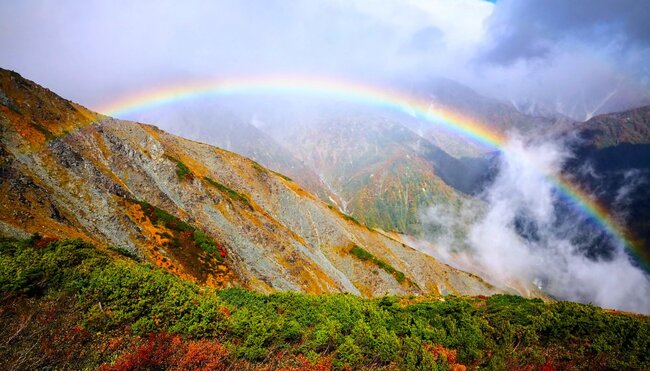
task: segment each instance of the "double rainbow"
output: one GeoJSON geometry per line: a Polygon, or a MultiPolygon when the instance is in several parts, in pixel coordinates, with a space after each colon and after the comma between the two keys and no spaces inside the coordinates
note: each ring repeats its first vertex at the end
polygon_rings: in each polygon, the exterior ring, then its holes
{"type": "MultiPolygon", "coordinates": [[[[464,137],[495,149],[503,149],[507,139],[502,133],[444,108],[434,107],[428,101],[388,89],[346,81],[313,77],[279,76],[251,77],[192,82],[167,86],[120,99],[100,107],[98,111],[114,117],[123,117],[136,112],[176,102],[206,97],[229,96],[257,93],[264,94],[293,94],[333,98],[392,110],[409,112],[424,120],[441,126],[464,137]]],[[[650,273],[650,257],[646,251],[627,237],[626,229],[611,217],[607,209],[588,194],[565,178],[558,176],[549,177],[559,193],[587,217],[595,222],[610,236],[621,243],[643,267],[646,271],[650,273]]]]}

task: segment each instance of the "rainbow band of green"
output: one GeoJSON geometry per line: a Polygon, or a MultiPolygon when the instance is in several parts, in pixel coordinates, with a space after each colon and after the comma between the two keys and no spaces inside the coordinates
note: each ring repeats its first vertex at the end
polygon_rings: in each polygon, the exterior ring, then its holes
{"type": "MultiPolygon", "coordinates": [[[[121,99],[101,107],[97,110],[108,115],[117,117],[176,102],[214,96],[229,96],[256,93],[267,94],[295,94],[327,97],[354,102],[360,104],[413,113],[419,118],[441,126],[466,138],[495,149],[502,149],[506,141],[505,136],[484,125],[440,107],[434,107],[427,101],[386,89],[345,81],[312,77],[280,76],[252,77],[185,83],[165,87],[121,99]]],[[[599,204],[586,193],[566,179],[551,176],[549,179],[563,197],[571,201],[576,208],[599,225],[606,233],[622,244],[643,267],[646,271],[650,273],[650,255],[627,238],[625,229],[614,220],[603,206],[599,204]]]]}

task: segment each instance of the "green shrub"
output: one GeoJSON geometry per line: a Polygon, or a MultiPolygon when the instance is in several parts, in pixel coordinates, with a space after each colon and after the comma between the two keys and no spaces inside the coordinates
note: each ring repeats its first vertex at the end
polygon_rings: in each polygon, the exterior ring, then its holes
{"type": "Polygon", "coordinates": [[[180,160],[168,155],[165,155],[166,158],[170,160],[176,164],[176,173],[179,179],[180,180],[191,179],[194,177],[193,176],[190,169],[182,162],[180,160]]]}
{"type": "Polygon", "coordinates": [[[240,202],[247,206],[249,209],[253,209],[252,205],[248,196],[244,194],[238,192],[206,176],[203,179],[233,200],[240,202]]]}
{"type": "Polygon", "coordinates": [[[187,223],[172,215],[164,210],[149,204],[145,201],[138,201],[145,215],[153,224],[162,225],[174,232],[174,236],[165,232],[164,236],[170,240],[170,246],[174,248],[181,248],[181,234],[186,233],[191,235],[192,241],[195,246],[209,253],[221,261],[223,261],[223,256],[216,243],[211,237],[187,223]]]}
{"type": "Polygon", "coordinates": [[[351,337],[358,346],[360,350],[365,356],[372,357],[374,354],[376,346],[376,341],[374,337],[373,332],[370,326],[366,321],[362,320],[358,320],[351,332],[351,337]]]}
{"type": "Polygon", "coordinates": [[[345,338],[339,347],[337,348],[334,362],[334,366],[337,368],[350,367],[354,369],[360,365],[363,356],[361,348],[357,345],[351,337],[345,337],[345,338]]]}
{"type": "Polygon", "coordinates": [[[340,343],[342,331],[342,326],[338,321],[328,318],[316,326],[311,337],[311,340],[308,344],[308,348],[318,352],[335,350],[340,343]]]}
{"type": "Polygon", "coordinates": [[[357,245],[353,245],[350,251],[351,254],[361,260],[370,262],[381,268],[388,273],[394,276],[395,278],[400,284],[405,282],[406,278],[404,273],[397,270],[389,264],[377,258],[366,250],[357,245]]]}
{"type": "Polygon", "coordinates": [[[394,332],[386,330],[386,328],[382,326],[377,329],[377,333],[375,343],[375,349],[376,355],[380,362],[384,363],[388,363],[396,360],[399,347],[399,339],[394,332]]]}
{"type": "Polygon", "coordinates": [[[107,258],[95,254],[95,250],[92,246],[81,240],[69,240],[51,243],[43,248],[34,249],[34,245],[39,239],[33,238],[27,241],[5,242],[0,243],[0,293],[6,293],[36,295],[44,294],[50,289],[63,289],[67,286],[77,287],[76,279],[87,279],[85,275],[80,274],[79,269],[107,264],[107,258]]]}
{"type": "MultiPolygon", "coordinates": [[[[414,303],[395,297],[364,299],[350,294],[313,295],[285,292],[263,295],[239,288],[213,290],[182,279],[157,267],[114,254],[107,254],[79,240],[51,241],[36,238],[30,241],[0,241],[0,293],[3,300],[0,304],[4,319],[11,313],[12,298],[29,297],[32,303],[66,295],[79,317],[72,317],[99,342],[104,343],[109,339],[158,332],[178,334],[190,339],[217,339],[228,347],[233,359],[255,364],[272,360],[276,355],[295,356],[303,354],[314,364],[318,357],[332,357],[334,367],[396,367],[407,370],[449,369],[447,356],[436,354],[432,349],[457,350],[456,362],[479,368],[497,369],[512,368],[539,368],[550,357],[564,365],[617,369],[650,369],[650,321],[648,317],[612,314],[592,306],[563,302],[546,303],[508,295],[496,295],[486,299],[446,297],[444,301],[423,299],[414,303]]],[[[1,338],[10,352],[13,343],[1,338]]],[[[93,358],[83,363],[93,365],[93,358]]]]}
{"type": "Polygon", "coordinates": [[[215,256],[218,260],[222,261],[223,258],[219,249],[217,248],[216,243],[213,239],[201,231],[197,229],[193,231],[193,239],[196,246],[215,256]]]}
{"type": "Polygon", "coordinates": [[[290,321],[285,321],[281,331],[283,339],[290,342],[294,342],[299,340],[302,336],[303,329],[301,325],[295,320],[288,320],[290,321]]]}

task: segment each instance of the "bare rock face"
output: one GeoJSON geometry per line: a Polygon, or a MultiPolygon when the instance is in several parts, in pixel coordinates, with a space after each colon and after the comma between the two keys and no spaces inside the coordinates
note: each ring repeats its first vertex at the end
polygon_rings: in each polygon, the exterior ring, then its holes
{"type": "Polygon", "coordinates": [[[0,69],[0,234],[20,237],[34,232],[58,238],[82,238],[103,247],[118,246],[183,277],[215,287],[238,285],[261,291],[292,290],[311,293],[346,292],[367,296],[390,294],[429,294],[452,293],[464,295],[490,294],[501,291],[477,277],[446,265],[400,242],[389,234],[369,229],[325,204],[290,180],[234,153],[166,133],[152,126],[105,117],[65,100],[12,72],[0,69]]]}

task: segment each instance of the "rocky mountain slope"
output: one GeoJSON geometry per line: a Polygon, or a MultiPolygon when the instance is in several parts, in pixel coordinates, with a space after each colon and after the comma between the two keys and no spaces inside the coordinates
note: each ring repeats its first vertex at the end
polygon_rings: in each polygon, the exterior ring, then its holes
{"type": "Polygon", "coordinates": [[[360,110],[351,110],[343,113],[324,115],[319,119],[314,119],[307,125],[293,125],[281,131],[287,135],[280,141],[294,144],[291,148],[293,154],[320,175],[341,201],[338,206],[362,222],[373,227],[410,234],[418,234],[421,230],[420,214],[430,206],[442,204],[454,204],[474,191],[484,171],[475,166],[478,161],[459,160],[417,134],[396,119],[376,113],[360,110]]]}
{"type": "Polygon", "coordinates": [[[625,210],[624,215],[620,215],[626,222],[638,245],[644,247],[650,254],[650,171],[650,105],[627,111],[600,115],[572,127],[569,132],[578,139],[573,143],[575,155],[567,164],[567,171],[580,183],[598,197],[600,201],[610,209],[616,211],[625,210]]]}
{"type": "Polygon", "coordinates": [[[477,277],[450,267],[409,247],[391,236],[369,229],[325,204],[290,180],[236,154],[166,133],[152,126],[105,117],[66,100],[10,71],[0,70],[0,228],[1,234],[19,237],[34,233],[60,238],[79,237],[105,247],[112,245],[124,249],[179,275],[201,283],[219,287],[238,285],[261,291],[293,290],[311,293],[349,292],[366,296],[419,293],[491,294],[499,290],[477,277]]]}
{"type": "MultiPolygon", "coordinates": [[[[290,177],[315,195],[370,226],[410,234],[421,233],[421,212],[434,205],[450,204],[479,190],[492,172],[492,148],[482,147],[455,134],[401,112],[395,112],[338,101],[276,100],[266,99],[243,99],[177,104],[142,113],[138,117],[152,120],[167,129],[242,154],[290,177]]],[[[406,86],[399,85],[401,89],[430,102],[432,106],[463,113],[502,132],[513,130],[528,134],[540,127],[561,127],[568,120],[559,116],[552,119],[525,115],[511,105],[483,96],[451,80],[435,79],[422,84],[406,86]]]]}
{"type": "Polygon", "coordinates": [[[577,130],[582,139],[589,145],[602,149],[608,147],[625,144],[633,145],[650,143],[650,106],[645,106],[622,112],[610,113],[597,116],[580,124],[575,125],[574,130],[577,130]]]}
{"type": "Polygon", "coordinates": [[[185,138],[197,140],[244,156],[253,160],[272,170],[279,172],[289,177],[304,188],[327,202],[338,202],[337,196],[326,186],[315,172],[301,161],[293,156],[291,152],[266,133],[255,126],[248,120],[244,118],[251,115],[238,112],[246,109],[233,110],[219,105],[199,104],[191,104],[185,105],[174,105],[170,107],[161,107],[153,111],[144,112],[135,115],[137,121],[154,122],[162,129],[173,134],[181,135],[185,138]]]}

